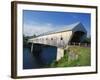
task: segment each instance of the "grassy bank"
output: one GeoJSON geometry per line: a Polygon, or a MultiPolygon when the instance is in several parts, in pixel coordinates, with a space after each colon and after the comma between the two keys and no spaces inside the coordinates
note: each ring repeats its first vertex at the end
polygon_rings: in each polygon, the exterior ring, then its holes
{"type": "Polygon", "coordinates": [[[90,52],[91,54],[90,50],[91,52],[90,48],[85,47],[73,46],[74,47],[69,47],[67,51],[64,52],[64,57],[62,57],[59,61],[55,61],[50,64],[49,66],[52,67],[67,67],[80,66],[90,66],[91,64],[90,65],[91,61],[90,58],[91,60],[91,56],[90,52]],[[69,52],[72,51],[73,51],[74,54],[78,56],[75,56],[78,58],[73,59],[69,59],[69,52]]]}

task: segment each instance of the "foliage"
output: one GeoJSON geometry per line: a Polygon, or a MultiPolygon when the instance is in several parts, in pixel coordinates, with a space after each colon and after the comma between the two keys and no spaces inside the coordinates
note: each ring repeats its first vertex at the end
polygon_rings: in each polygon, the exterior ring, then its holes
{"type": "Polygon", "coordinates": [[[23,46],[28,46],[28,39],[33,38],[37,37],[36,36],[34,33],[33,36],[27,36],[23,35],[23,46]]]}
{"type": "Polygon", "coordinates": [[[87,43],[90,44],[91,43],[91,39],[92,38],[88,37],[84,39],[83,43],[87,43]]]}
{"type": "Polygon", "coordinates": [[[28,39],[31,37],[23,35],[23,46],[27,46],[28,44],[28,39]]]}
{"type": "Polygon", "coordinates": [[[32,37],[35,38],[36,36],[34,33],[32,37]]]}
{"type": "Polygon", "coordinates": [[[72,60],[68,60],[68,50],[66,51],[64,51],[64,55],[65,53],[64,57],[62,57],[59,61],[55,61],[51,63],[50,67],[67,67],[80,66],[89,66],[91,62],[90,59],[91,61],[90,57],[91,59],[90,54],[90,48],[82,47],[77,47],[79,46],[75,47],[70,47],[70,50],[72,50],[76,53],[74,54],[78,54],[78,59],[72,60]]]}

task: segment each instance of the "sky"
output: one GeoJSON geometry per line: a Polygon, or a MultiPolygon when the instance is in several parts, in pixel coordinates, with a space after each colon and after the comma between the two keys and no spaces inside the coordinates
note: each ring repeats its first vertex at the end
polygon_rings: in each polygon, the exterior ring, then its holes
{"type": "Polygon", "coordinates": [[[35,34],[36,35],[38,35],[42,33],[50,31],[55,30],[64,26],[66,26],[77,22],[81,22],[84,26],[87,31],[88,36],[90,35],[90,31],[91,27],[90,29],[91,24],[90,19],[91,21],[91,15],[88,13],[77,13],[73,12],[75,13],[71,12],[57,12],[45,11],[41,11],[27,10],[23,10],[23,34],[26,36],[31,36],[35,34]]]}

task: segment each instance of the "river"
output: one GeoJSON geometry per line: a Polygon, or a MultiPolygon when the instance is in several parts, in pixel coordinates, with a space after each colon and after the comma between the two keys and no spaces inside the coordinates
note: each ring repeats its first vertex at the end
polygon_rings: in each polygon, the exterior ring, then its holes
{"type": "Polygon", "coordinates": [[[46,63],[47,64],[53,63],[51,62],[57,59],[56,58],[57,48],[53,47],[49,47],[45,46],[47,47],[43,47],[41,53],[39,53],[39,57],[34,56],[34,54],[37,54],[33,52],[34,53],[31,53],[31,49],[27,47],[24,47],[23,50],[23,69],[30,69],[41,68],[45,68],[46,67],[46,63]]]}

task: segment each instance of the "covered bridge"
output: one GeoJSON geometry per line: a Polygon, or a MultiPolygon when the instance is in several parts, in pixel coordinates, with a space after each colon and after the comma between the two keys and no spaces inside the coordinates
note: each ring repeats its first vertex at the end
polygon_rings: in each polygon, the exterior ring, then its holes
{"type": "Polygon", "coordinates": [[[68,44],[74,42],[78,42],[78,43],[83,41],[87,34],[87,33],[86,29],[85,29],[83,24],[79,22],[69,25],[66,26],[58,29],[59,30],[55,30],[51,31],[41,34],[34,38],[29,39],[28,42],[31,43],[35,43],[48,45],[55,46],[59,48],[64,48],[68,47],[68,44]]]}

